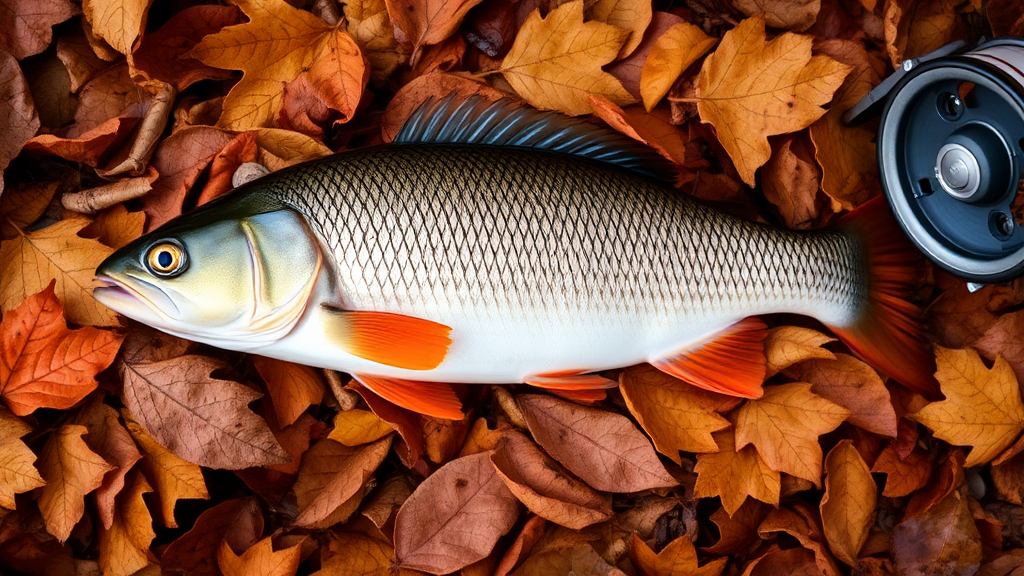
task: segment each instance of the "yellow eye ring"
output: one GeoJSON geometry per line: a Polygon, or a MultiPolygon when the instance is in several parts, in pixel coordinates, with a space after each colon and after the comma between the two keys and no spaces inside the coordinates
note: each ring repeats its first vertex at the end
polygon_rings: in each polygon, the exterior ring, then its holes
{"type": "Polygon", "coordinates": [[[152,246],[149,250],[146,259],[147,266],[153,274],[162,277],[172,277],[177,275],[184,271],[186,262],[186,254],[182,246],[177,242],[169,240],[164,240],[152,246]]]}

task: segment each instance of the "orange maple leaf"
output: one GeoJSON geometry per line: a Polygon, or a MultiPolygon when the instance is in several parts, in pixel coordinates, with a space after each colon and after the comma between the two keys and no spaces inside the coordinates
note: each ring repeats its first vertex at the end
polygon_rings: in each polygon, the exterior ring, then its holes
{"type": "Polygon", "coordinates": [[[96,388],[95,375],[111,364],[124,337],[115,333],[88,327],[72,330],[68,329],[64,319],[63,308],[54,291],[55,281],[51,281],[45,290],[31,296],[4,317],[0,325],[0,395],[15,414],[23,417],[41,407],[63,409],[73,406],[96,388]]]}

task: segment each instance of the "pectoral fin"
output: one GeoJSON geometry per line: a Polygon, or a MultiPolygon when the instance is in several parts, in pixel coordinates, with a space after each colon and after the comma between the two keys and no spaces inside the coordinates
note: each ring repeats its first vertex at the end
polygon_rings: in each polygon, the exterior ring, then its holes
{"type": "Polygon", "coordinates": [[[352,375],[365,387],[395,405],[415,412],[443,419],[460,420],[465,416],[461,410],[461,402],[449,384],[443,383],[414,381],[361,374],[352,375]]]}
{"type": "Polygon", "coordinates": [[[365,311],[348,311],[322,304],[325,334],[344,349],[355,356],[389,366],[412,370],[430,370],[436,368],[444,359],[451,343],[449,327],[432,321],[393,313],[365,311]]]}
{"type": "Polygon", "coordinates": [[[764,348],[764,340],[767,332],[765,324],[756,318],[748,318],[731,326],[708,341],[695,347],[681,351],[668,357],[652,360],[650,364],[662,371],[701,388],[728,395],[749,398],[759,398],[763,394],[762,385],[766,374],[764,348]]]}

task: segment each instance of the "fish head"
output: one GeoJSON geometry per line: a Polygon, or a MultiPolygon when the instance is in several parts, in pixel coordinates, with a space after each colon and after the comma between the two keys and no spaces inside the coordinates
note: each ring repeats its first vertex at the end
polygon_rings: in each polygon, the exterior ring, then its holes
{"type": "Polygon", "coordinates": [[[316,237],[300,214],[286,206],[234,205],[229,201],[176,219],[120,249],[105,260],[96,270],[97,279],[104,285],[94,290],[95,299],[118,313],[178,336],[236,350],[250,350],[268,344],[287,334],[298,321],[310,300],[322,266],[322,251],[316,237]]]}

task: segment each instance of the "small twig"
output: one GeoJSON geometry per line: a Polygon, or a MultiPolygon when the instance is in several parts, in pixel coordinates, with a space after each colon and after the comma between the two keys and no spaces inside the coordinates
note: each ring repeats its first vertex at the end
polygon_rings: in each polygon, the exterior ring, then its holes
{"type": "Polygon", "coordinates": [[[144,169],[162,134],[169,118],[177,92],[173,84],[161,83],[160,88],[141,123],[137,134],[127,158],[112,169],[100,172],[100,176],[107,177],[126,173],[141,174],[144,169]]]}
{"type": "Polygon", "coordinates": [[[74,192],[65,193],[61,198],[62,206],[71,211],[86,214],[93,214],[104,209],[125,201],[141,197],[152,189],[152,182],[157,174],[153,170],[152,173],[138,177],[125,179],[95,188],[74,192]]]}
{"type": "Polygon", "coordinates": [[[341,411],[349,411],[356,407],[360,397],[356,392],[345,388],[340,376],[336,371],[328,369],[322,370],[341,411]]]}

